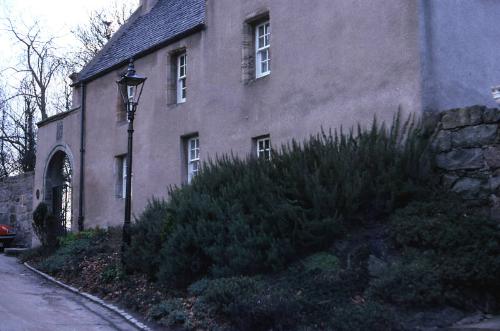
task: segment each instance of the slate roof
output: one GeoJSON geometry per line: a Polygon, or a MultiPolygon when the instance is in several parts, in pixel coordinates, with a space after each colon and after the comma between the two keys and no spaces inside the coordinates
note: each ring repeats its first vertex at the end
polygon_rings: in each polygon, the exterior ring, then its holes
{"type": "Polygon", "coordinates": [[[131,58],[137,58],[182,36],[203,26],[205,22],[205,0],[158,0],[157,4],[145,15],[136,17],[132,16],[128,23],[126,23],[104,47],[80,72],[79,79],[83,81],[91,80],[97,76],[125,63],[131,58]]]}

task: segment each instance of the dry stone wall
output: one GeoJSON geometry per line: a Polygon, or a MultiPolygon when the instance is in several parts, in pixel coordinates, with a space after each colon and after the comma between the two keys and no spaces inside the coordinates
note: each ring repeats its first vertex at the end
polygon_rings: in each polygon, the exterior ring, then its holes
{"type": "Polygon", "coordinates": [[[32,215],[33,195],[34,173],[28,173],[13,177],[9,177],[0,181],[0,224],[4,224],[13,226],[17,232],[16,240],[14,242],[15,245],[30,247],[32,239],[32,215]]]}
{"type": "Polygon", "coordinates": [[[440,113],[433,143],[433,148],[436,153],[436,165],[441,173],[442,182],[446,188],[458,193],[465,199],[474,204],[487,206],[491,215],[495,219],[500,220],[500,109],[495,109],[478,106],[468,108],[454,109],[440,113]]]}

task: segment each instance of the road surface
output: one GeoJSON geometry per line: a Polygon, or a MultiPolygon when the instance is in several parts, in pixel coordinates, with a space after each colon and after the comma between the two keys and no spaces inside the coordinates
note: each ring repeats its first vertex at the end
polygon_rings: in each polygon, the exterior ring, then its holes
{"type": "Polygon", "coordinates": [[[29,270],[19,263],[17,259],[0,254],[0,331],[80,331],[137,330],[118,315],[84,298],[66,290],[42,278],[29,270]]]}

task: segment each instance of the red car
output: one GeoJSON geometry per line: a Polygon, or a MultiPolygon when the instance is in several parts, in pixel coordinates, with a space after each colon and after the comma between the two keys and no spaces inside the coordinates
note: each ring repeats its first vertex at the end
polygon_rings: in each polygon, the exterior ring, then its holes
{"type": "Polygon", "coordinates": [[[13,227],[6,225],[4,225],[0,224],[0,249],[4,248],[2,247],[7,247],[14,239],[16,237],[16,233],[13,227]]]}

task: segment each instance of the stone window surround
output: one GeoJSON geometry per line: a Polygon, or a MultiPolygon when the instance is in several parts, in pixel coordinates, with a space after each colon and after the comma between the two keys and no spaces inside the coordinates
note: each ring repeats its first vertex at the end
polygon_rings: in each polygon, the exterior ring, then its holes
{"type": "MultiPolygon", "coordinates": [[[[255,64],[256,60],[256,52],[255,29],[258,25],[267,21],[270,21],[270,12],[268,8],[263,8],[251,13],[247,15],[242,25],[242,59],[241,63],[242,75],[242,83],[246,85],[256,81],[257,81],[255,64]]],[[[269,76],[268,74],[267,76],[260,77],[259,80],[269,76]]]]}
{"type": "Polygon", "coordinates": [[[166,92],[167,106],[181,105],[185,102],[179,103],[178,100],[178,90],[177,92],[178,84],[178,60],[179,56],[183,54],[187,54],[187,46],[182,46],[177,48],[176,48],[168,53],[167,72],[166,71],[167,81],[166,92]]]}
{"type": "Polygon", "coordinates": [[[116,94],[116,107],[115,105],[116,113],[116,121],[118,125],[119,125],[123,124],[127,122],[127,117],[126,106],[123,100],[123,98],[120,92],[118,84],[117,83],[116,94]]]}

